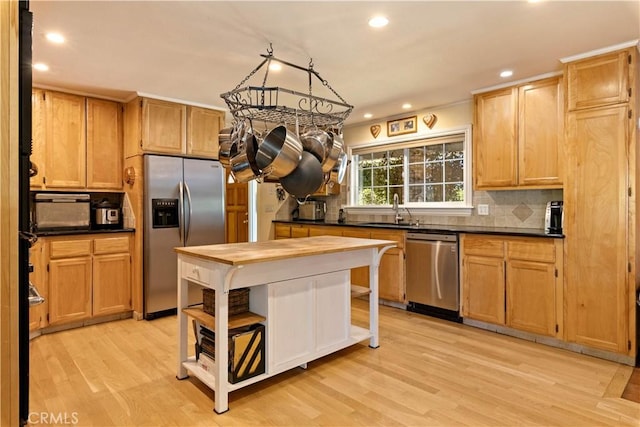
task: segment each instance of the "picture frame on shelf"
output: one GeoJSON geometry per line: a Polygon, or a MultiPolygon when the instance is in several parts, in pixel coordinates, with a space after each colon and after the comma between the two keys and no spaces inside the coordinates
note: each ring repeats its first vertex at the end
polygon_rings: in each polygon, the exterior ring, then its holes
{"type": "Polygon", "coordinates": [[[390,121],[387,121],[387,136],[389,137],[411,133],[417,132],[418,123],[417,122],[417,116],[408,117],[394,120],[390,121]]]}

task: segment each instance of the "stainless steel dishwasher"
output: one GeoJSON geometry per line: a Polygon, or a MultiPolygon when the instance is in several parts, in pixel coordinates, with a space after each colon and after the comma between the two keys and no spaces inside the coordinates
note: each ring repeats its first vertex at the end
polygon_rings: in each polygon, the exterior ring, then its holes
{"type": "Polygon", "coordinates": [[[407,310],[455,321],[461,321],[459,314],[459,278],[458,239],[457,234],[433,233],[419,233],[411,232],[407,234],[406,257],[407,281],[406,290],[408,305],[407,310]]]}

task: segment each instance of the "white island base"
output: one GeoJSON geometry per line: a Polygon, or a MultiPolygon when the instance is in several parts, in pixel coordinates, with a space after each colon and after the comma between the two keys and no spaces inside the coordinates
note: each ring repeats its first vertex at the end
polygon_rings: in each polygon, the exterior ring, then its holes
{"type": "Polygon", "coordinates": [[[367,339],[371,348],[378,348],[378,267],[383,253],[397,243],[391,241],[328,236],[320,236],[253,243],[244,243],[178,248],[178,356],[177,379],[187,378],[189,372],[215,391],[214,411],[221,413],[228,411],[228,393],[299,366],[367,339]],[[202,315],[186,307],[190,282],[215,289],[215,316],[205,320],[218,336],[226,337],[228,329],[245,325],[258,321],[265,325],[265,373],[233,384],[228,381],[228,343],[226,339],[215,339],[215,360],[213,373],[199,366],[194,357],[187,357],[188,329],[188,315],[203,321],[202,315]],[[350,268],[370,266],[369,329],[351,325],[351,297],[350,268]],[[250,287],[250,312],[256,315],[245,320],[228,315],[228,290],[250,287]]]}

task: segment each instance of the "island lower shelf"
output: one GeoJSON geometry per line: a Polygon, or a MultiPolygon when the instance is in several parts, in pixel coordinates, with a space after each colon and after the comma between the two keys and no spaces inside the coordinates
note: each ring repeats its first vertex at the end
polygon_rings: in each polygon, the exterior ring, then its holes
{"type": "MultiPolygon", "coordinates": [[[[264,373],[236,383],[227,382],[227,391],[233,391],[248,386],[278,374],[335,352],[339,350],[369,339],[372,335],[369,330],[355,325],[351,325],[349,338],[344,342],[319,350],[296,362],[297,364],[293,366],[284,367],[280,369],[272,369],[264,373]]],[[[199,365],[195,356],[191,356],[187,360],[182,362],[182,366],[211,389],[215,391],[215,375],[211,373],[199,365]]]]}
{"type": "MultiPolygon", "coordinates": [[[[247,312],[229,316],[228,325],[228,329],[234,329],[252,325],[253,324],[262,322],[266,320],[266,317],[250,312],[247,312]]],[[[209,329],[215,332],[215,316],[212,315],[205,312],[201,306],[191,306],[193,307],[183,308],[182,312],[198,321],[209,329]]]]}

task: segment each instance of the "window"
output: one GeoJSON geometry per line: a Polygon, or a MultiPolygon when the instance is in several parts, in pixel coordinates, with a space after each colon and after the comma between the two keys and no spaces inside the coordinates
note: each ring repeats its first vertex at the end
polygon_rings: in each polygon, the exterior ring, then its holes
{"type": "Polygon", "coordinates": [[[352,148],[351,185],[351,207],[387,208],[393,201],[394,194],[398,194],[400,203],[409,208],[471,208],[471,193],[470,152],[470,128],[463,131],[416,139],[380,144],[376,146],[356,146],[352,148]]]}

